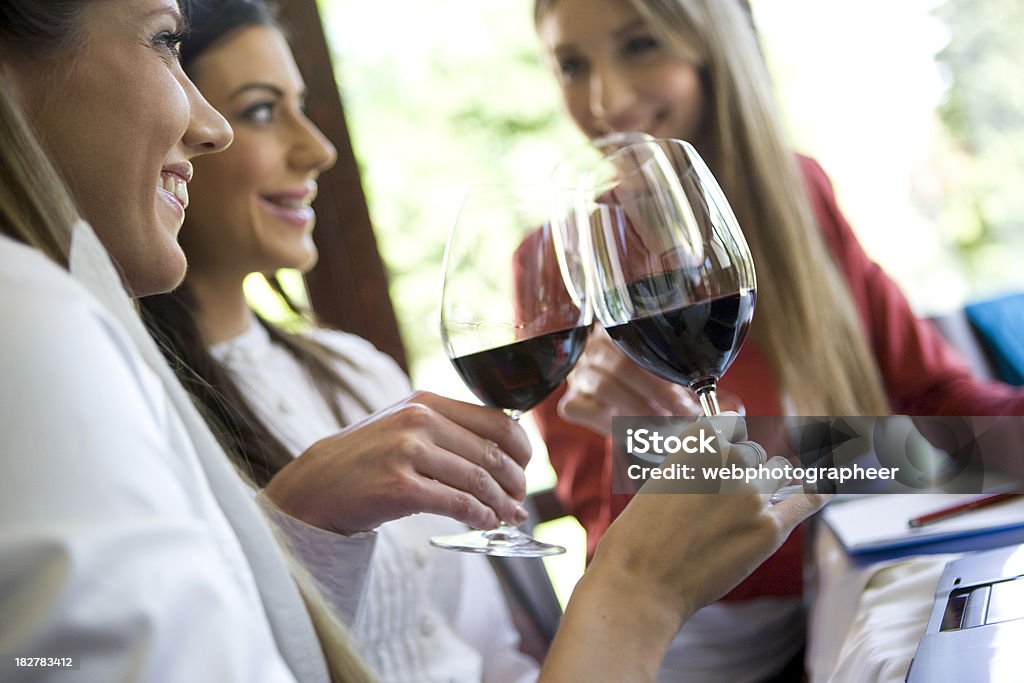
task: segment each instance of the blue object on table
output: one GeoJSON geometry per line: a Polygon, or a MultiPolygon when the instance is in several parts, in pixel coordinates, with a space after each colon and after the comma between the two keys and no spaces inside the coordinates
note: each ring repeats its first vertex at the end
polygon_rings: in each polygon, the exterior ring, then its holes
{"type": "Polygon", "coordinates": [[[966,305],[965,312],[985,347],[1001,380],[1014,385],[1024,385],[1024,292],[966,305]]]}

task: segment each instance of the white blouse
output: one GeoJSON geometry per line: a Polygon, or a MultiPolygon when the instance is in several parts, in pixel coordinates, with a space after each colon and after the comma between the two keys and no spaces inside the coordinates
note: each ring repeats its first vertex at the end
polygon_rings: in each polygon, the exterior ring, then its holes
{"type": "Polygon", "coordinates": [[[0,236],[0,493],[0,680],[14,681],[46,679],[89,682],[327,681],[326,667],[309,618],[265,521],[142,327],[103,248],[87,225],[76,226],[71,262],[79,282],[35,250],[0,236]],[[69,658],[75,668],[43,669],[17,666],[14,657],[69,658]]]}
{"type": "MultiPolygon", "coordinates": [[[[445,517],[422,514],[381,525],[374,534],[361,534],[353,540],[348,555],[326,558],[334,564],[336,584],[343,588],[349,577],[355,584],[339,602],[339,611],[353,618],[352,595],[362,594],[362,576],[366,547],[376,539],[363,603],[353,625],[360,652],[383,681],[417,683],[491,681],[505,683],[535,681],[539,671],[535,661],[518,651],[519,639],[498,582],[485,557],[437,549],[429,545],[429,536],[463,530],[463,526],[445,517]]],[[[314,442],[337,432],[340,427],[318,392],[309,375],[288,351],[272,342],[263,327],[256,322],[240,336],[211,347],[211,352],[229,371],[260,418],[265,421],[294,456],[300,454],[314,442]]],[[[316,330],[310,334],[349,361],[335,363],[335,369],[375,412],[399,401],[410,393],[409,381],[395,362],[362,338],[336,331],[316,330]]],[[[345,421],[351,423],[366,417],[366,411],[350,396],[338,394],[345,421]]],[[[325,558],[308,558],[300,551],[304,561],[322,564],[325,558]]],[[[323,566],[312,572],[322,576],[323,566]]]]}

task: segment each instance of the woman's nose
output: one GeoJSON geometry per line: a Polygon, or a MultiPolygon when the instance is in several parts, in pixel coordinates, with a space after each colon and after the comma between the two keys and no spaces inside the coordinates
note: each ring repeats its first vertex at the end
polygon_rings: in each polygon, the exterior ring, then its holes
{"type": "Polygon", "coordinates": [[[633,91],[627,78],[614,65],[602,65],[594,68],[591,75],[590,96],[590,109],[593,116],[614,127],[614,119],[619,116],[632,105],[634,98],[633,91]]]}
{"type": "Polygon", "coordinates": [[[303,171],[314,170],[322,172],[332,167],[337,160],[337,152],[334,146],[313,122],[303,114],[298,121],[299,128],[297,141],[292,151],[291,160],[294,166],[303,171]]]}
{"type": "Polygon", "coordinates": [[[233,139],[233,131],[226,120],[202,95],[191,81],[186,78],[185,85],[190,107],[190,114],[189,125],[181,141],[195,156],[222,151],[229,146],[233,139]]]}

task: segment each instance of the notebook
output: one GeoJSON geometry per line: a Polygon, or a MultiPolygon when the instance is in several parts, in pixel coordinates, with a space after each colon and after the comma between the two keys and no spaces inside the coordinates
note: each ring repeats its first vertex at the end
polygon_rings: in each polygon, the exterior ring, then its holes
{"type": "MultiPolygon", "coordinates": [[[[834,502],[825,508],[823,518],[850,554],[871,553],[932,544],[959,539],[967,542],[973,537],[999,533],[998,543],[1024,542],[1024,496],[966,513],[917,528],[909,528],[908,521],[912,518],[981,497],[977,494],[909,494],[905,495],[881,495],[862,497],[852,500],[834,502]]],[[[960,542],[956,548],[943,547],[942,552],[979,549],[988,545],[960,542]]]]}

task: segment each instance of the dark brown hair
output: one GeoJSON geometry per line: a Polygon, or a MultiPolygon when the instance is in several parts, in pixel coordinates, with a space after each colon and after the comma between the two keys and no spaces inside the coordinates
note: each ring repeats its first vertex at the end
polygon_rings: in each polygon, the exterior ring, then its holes
{"type": "Polygon", "coordinates": [[[0,43],[4,48],[15,47],[23,54],[36,58],[65,51],[73,46],[83,10],[90,0],[5,0],[0,5],[0,43]]]}
{"type": "MultiPolygon", "coordinates": [[[[181,381],[198,403],[212,429],[237,466],[260,487],[266,486],[274,475],[293,459],[293,455],[250,406],[243,392],[228,372],[208,351],[198,325],[198,303],[190,290],[187,281],[174,292],[142,298],[140,304],[143,320],[181,381]]],[[[272,342],[286,349],[309,375],[322,398],[340,425],[346,422],[338,400],[338,393],[347,393],[360,403],[366,413],[372,408],[356,388],[349,385],[334,368],[335,363],[350,362],[329,348],[303,335],[288,332],[256,315],[257,323],[266,328],[272,342]]],[[[295,305],[284,292],[275,278],[269,278],[271,285],[287,305],[310,325],[315,324],[312,314],[295,305]]]]}

